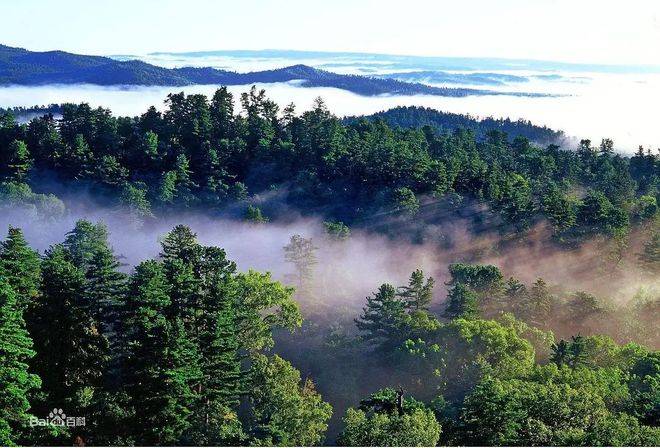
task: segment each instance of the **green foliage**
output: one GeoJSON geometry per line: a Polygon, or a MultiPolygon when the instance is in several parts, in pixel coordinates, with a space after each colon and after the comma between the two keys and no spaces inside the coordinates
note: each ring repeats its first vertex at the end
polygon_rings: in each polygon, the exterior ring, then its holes
{"type": "MultiPolygon", "coordinates": [[[[46,415],[55,406],[60,406],[72,415],[91,415],[102,390],[104,374],[108,368],[110,357],[108,338],[102,334],[102,325],[99,320],[97,305],[89,302],[86,292],[85,271],[74,264],[72,254],[62,245],[57,245],[48,250],[42,264],[42,275],[41,296],[27,316],[28,328],[34,340],[36,355],[31,364],[35,372],[42,378],[44,397],[35,406],[35,414],[46,415]]],[[[76,429],[83,436],[94,430],[95,423],[76,429]]]]}
{"type": "Polygon", "coordinates": [[[351,231],[349,227],[340,221],[327,221],[323,223],[326,232],[329,237],[334,240],[339,241],[344,241],[350,239],[351,231]]]}
{"type": "Polygon", "coordinates": [[[269,222],[269,217],[264,216],[260,208],[249,204],[246,210],[244,219],[249,222],[257,224],[261,224],[269,222]]]}
{"type": "Polygon", "coordinates": [[[346,446],[436,446],[441,433],[441,427],[431,410],[426,408],[424,404],[413,399],[404,399],[400,390],[398,394],[392,389],[386,389],[371,395],[368,399],[362,401],[359,409],[349,408],[343,418],[344,428],[338,440],[341,445],[346,446]]]}
{"type": "Polygon", "coordinates": [[[332,413],[332,406],[322,401],[311,380],[307,379],[301,384],[300,373],[286,361],[276,355],[269,359],[265,356],[260,356],[254,359],[251,378],[252,386],[250,394],[252,421],[251,433],[255,440],[254,444],[268,446],[307,446],[320,444],[332,413]]]}
{"type": "Polygon", "coordinates": [[[386,284],[382,284],[376,293],[371,296],[367,297],[367,303],[360,318],[356,322],[357,328],[364,333],[363,338],[371,343],[390,346],[396,344],[400,337],[400,332],[405,314],[405,303],[397,298],[395,289],[392,285],[386,284]]]}
{"type": "Polygon", "coordinates": [[[657,443],[659,433],[656,428],[643,427],[634,417],[617,412],[616,387],[622,387],[622,378],[619,372],[603,370],[592,371],[587,369],[569,370],[549,367],[537,367],[528,378],[504,380],[486,376],[465,400],[461,415],[464,425],[461,430],[465,441],[470,444],[485,445],[641,445],[657,443]]]}
{"type": "Polygon", "coordinates": [[[27,433],[30,406],[29,399],[32,392],[40,387],[41,382],[38,376],[30,372],[28,363],[35,354],[32,341],[27,331],[23,315],[24,306],[20,305],[16,296],[9,283],[4,277],[5,271],[0,268],[0,385],[0,444],[7,446],[16,445],[27,433]]]}
{"type": "MultiPolygon", "coordinates": [[[[239,97],[244,114],[233,114],[234,96],[221,86],[209,100],[202,95],[169,94],[164,114],[152,107],[139,117],[113,117],[108,109],[72,104],[63,105],[61,123],[48,116],[33,119],[27,126],[20,126],[8,115],[4,115],[0,143],[0,172],[6,183],[26,182],[39,187],[42,170],[53,170],[68,186],[84,180],[96,193],[113,199],[122,194],[122,202],[141,214],[148,215],[148,202],[156,215],[179,209],[217,210],[232,201],[247,200],[247,190],[255,193],[278,190],[287,203],[300,211],[327,209],[329,222],[340,221],[352,227],[385,210],[416,217],[425,194],[451,203],[457,197],[489,206],[503,221],[502,232],[524,230],[542,218],[547,218],[563,241],[581,240],[595,234],[626,235],[630,222],[645,222],[657,214],[657,191],[660,165],[656,154],[641,152],[629,158],[613,153],[607,139],[600,150],[584,140],[576,151],[555,146],[541,147],[520,136],[521,129],[537,129],[522,134],[536,142],[539,131],[549,143],[554,137],[552,131],[535,128],[528,123],[487,120],[476,128],[473,121],[442,115],[458,129],[435,126],[437,112],[415,109],[399,109],[383,113],[387,120],[350,118],[342,121],[330,113],[321,100],[311,110],[298,115],[291,106],[280,112],[276,104],[255,88],[239,97]],[[519,136],[511,142],[502,129],[519,136]],[[467,131],[460,126],[472,127],[476,132],[467,131]],[[587,190],[582,200],[576,196],[587,190]]],[[[473,220],[490,219],[485,207],[479,207],[473,220]]],[[[434,219],[433,213],[424,213],[422,220],[434,219]]]]}
{"type": "Polygon", "coordinates": [[[18,140],[14,140],[9,145],[6,153],[2,154],[0,161],[2,163],[0,172],[7,181],[18,182],[23,182],[32,166],[33,160],[31,159],[29,149],[25,142],[18,140]]]}
{"type": "Polygon", "coordinates": [[[292,235],[290,241],[284,248],[284,257],[285,261],[292,264],[296,272],[290,277],[297,287],[300,294],[309,293],[309,288],[313,275],[313,271],[314,267],[318,262],[316,254],[318,247],[314,246],[313,242],[311,238],[305,238],[300,235],[292,235]]]}
{"type": "Polygon", "coordinates": [[[0,242],[0,272],[13,289],[16,295],[16,300],[19,307],[24,310],[37,297],[41,279],[40,259],[38,253],[29,247],[21,229],[13,227],[9,227],[8,235],[5,241],[0,242]]]}
{"type": "Polygon", "coordinates": [[[406,308],[414,310],[426,310],[430,304],[433,297],[432,295],[433,289],[435,283],[433,278],[430,277],[424,281],[424,275],[422,271],[418,269],[411,274],[408,285],[399,288],[398,295],[403,301],[406,308]]]}
{"type": "Polygon", "coordinates": [[[406,187],[396,188],[392,194],[392,202],[393,210],[399,212],[412,216],[416,215],[420,207],[419,201],[413,191],[406,187]]]}
{"type": "Polygon", "coordinates": [[[656,274],[660,273],[660,231],[654,231],[649,240],[644,243],[642,252],[638,255],[641,266],[647,271],[652,274],[656,274]]]}
{"type": "Polygon", "coordinates": [[[47,222],[62,217],[66,210],[64,203],[54,195],[50,194],[38,194],[33,192],[29,185],[22,183],[7,182],[5,183],[0,183],[0,209],[8,213],[17,209],[26,216],[36,219],[42,219],[47,222]]]}

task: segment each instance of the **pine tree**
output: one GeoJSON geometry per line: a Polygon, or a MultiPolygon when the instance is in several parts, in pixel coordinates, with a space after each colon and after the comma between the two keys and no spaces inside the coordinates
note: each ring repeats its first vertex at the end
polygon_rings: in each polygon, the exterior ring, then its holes
{"type": "Polygon", "coordinates": [[[68,251],[73,264],[85,274],[84,294],[85,300],[89,305],[99,329],[107,336],[113,332],[117,317],[117,308],[124,292],[126,275],[118,271],[120,264],[108,242],[108,234],[107,227],[101,223],[94,224],[86,220],[79,220],[72,231],[67,233],[63,246],[68,251]]]}
{"type": "Polygon", "coordinates": [[[38,376],[29,372],[28,363],[35,354],[32,341],[27,331],[23,315],[23,309],[5,276],[4,272],[0,269],[0,444],[4,446],[14,445],[18,443],[30,418],[29,410],[30,406],[28,399],[31,392],[39,387],[41,382],[38,376]]]}
{"type": "Polygon", "coordinates": [[[162,243],[162,249],[160,256],[163,260],[166,266],[174,260],[178,259],[188,264],[198,264],[202,253],[202,247],[198,244],[196,234],[188,227],[184,225],[178,225],[166,235],[162,243]]]}
{"type": "Polygon", "coordinates": [[[382,284],[379,289],[378,292],[367,298],[367,305],[363,310],[363,314],[355,321],[358,328],[363,334],[364,339],[373,343],[379,344],[383,347],[391,344],[398,339],[402,322],[405,317],[405,304],[397,297],[395,288],[389,284],[382,284]]]}
{"type": "Polygon", "coordinates": [[[553,306],[553,297],[548,288],[547,284],[542,278],[538,278],[531,288],[521,311],[523,315],[530,323],[537,327],[546,328],[548,324],[548,320],[553,306]]]}
{"type": "MultiPolygon", "coordinates": [[[[53,403],[64,408],[73,415],[87,415],[88,407],[93,403],[89,400],[101,386],[103,376],[107,369],[109,358],[109,346],[107,338],[101,333],[93,308],[85,299],[85,274],[71,262],[69,253],[62,245],[56,245],[47,251],[42,267],[43,282],[41,289],[41,298],[28,316],[29,330],[34,339],[37,354],[33,360],[34,370],[42,378],[44,391],[47,396],[45,402],[41,404],[41,410],[47,412],[53,403]]],[[[88,432],[93,429],[91,425],[83,429],[88,432]]]]}
{"type": "Polygon", "coordinates": [[[293,279],[300,293],[307,293],[309,285],[313,275],[313,271],[314,267],[318,262],[316,255],[317,248],[313,243],[312,239],[305,238],[300,235],[294,235],[290,238],[290,242],[284,247],[285,255],[285,261],[293,264],[295,271],[293,279]]]}
{"type": "Polygon", "coordinates": [[[406,286],[399,288],[398,295],[404,302],[407,309],[412,310],[426,310],[432,299],[432,293],[434,285],[434,280],[431,276],[424,283],[424,272],[418,269],[411,274],[408,286],[406,286]]]}
{"type": "Polygon", "coordinates": [[[232,297],[219,298],[219,305],[215,311],[206,314],[207,324],[200,339],[201,368],[202,378],[199,387],[198,403],[195,407],[194,426],[187,438],[198,445],[217,445],[238,444],[243,437],[242,428],[237,415],[241,395],[243,391],[244,374],[241,369],[235,310],[232,297]]]}
{"type": "Polygon", "coordinates": [[[8,171],[6,176],[7,180],[18,182],[24,182],[28,172],[32,166],[33,162],[28,147],[25,142],[18,140],[14,140],[9,146],[6,153],[2,171],[8,171]]]}
{"type": "Polygon", "coordinates": [[[126,389],[136,413],[132,420],[131,431],[136,443],[146,445],[170,445],[178,443],[182,435],[190,427],[189,416],[196,397],[192,386],[200,381],[199,358],[195,347],[186,333],[183,323],[177,317],[169,322],[164,312],[171,303],[168,294],[170,289],[161,265],[154,261],[146,261],[137,266],[130,283],[130,291],[125,307],[126,336],[125,343],[127,354],[125,362],[126,389]]]}
{"type": "Polygon", "coordinates": [[[0,265],[7,280],[16,294],[18,305],[24,310],[37,295],[41,279],[40,260],[38,253],[29,247],[21,230],[10,225],[7,239],[0,243],[0,265]]]}
{"type": "Polygon", "coordinates": [[[462,283],[455,283],[447,297],[447,306],[445,310],[445,316],[451,319],[460,318],[473,318],[479,316],[478,296],[472,289],[462,283]]]}

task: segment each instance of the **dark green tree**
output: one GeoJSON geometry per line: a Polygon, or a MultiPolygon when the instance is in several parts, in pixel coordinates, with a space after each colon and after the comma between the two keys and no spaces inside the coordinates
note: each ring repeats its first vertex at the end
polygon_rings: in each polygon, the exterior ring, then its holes
{"type": "Polygon", "coordinates": [[[29,363],[35,354],[32,341],[28,333],[23,316],[23,307],[19,304],[17,296],[4,276],[4,270],[0,267],[0,439],[0,443],[5,446],[12,446],[18,444],[29,432],[28,424],[31,416],[29,412],[31,406],[29,400],[32,392],[39,388],[41,384],[40,378],[29,370],[29,363]]]}
{"type": "Polygon", "coordinates": [[[29,247],[21,229],[10,226],[7,237],[5,241],[0,242],[0,269],[12,288],[15,292],[17,301],[22,310],[25,310],[38,295],[39,287],[41,280],[40,259],[38,253],[29,247]]]}

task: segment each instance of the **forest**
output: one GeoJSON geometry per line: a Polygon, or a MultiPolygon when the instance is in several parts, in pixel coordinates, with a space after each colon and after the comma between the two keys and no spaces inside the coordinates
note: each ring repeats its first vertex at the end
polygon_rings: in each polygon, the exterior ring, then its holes
{"type": "Polygon", "coordinates": [[[76,197],[125,216],[124,227],[110,229],[105,222],[79,218],[60,241],[38,251],[27,240],[28,229],[11,224],[0,246],[0,444],[39,445],[462,446],[660,446],[660,284],[660,154],[642,146],[632,157],[620,154],[610,139],[561,148],[558,133],[520,121],[517,127],[532,133],[510,136],[501,128],[516,129],[515,123],[482,123],[480,128],[434,126],[431,111],[398,109],[386,116],[337,118],[319,98],[310,110],[298,113],[293,104],[281,109],[256,87],[236,98],[223,86],[213,96],[169,94],[163,112],[153,107],[136,117],[117,117],[109,110],[81,104],[61,104],[61,119],[48,113],[20,124],[10,110],[0,114],[0,213],[25,225],[53,222],[70,215],[76,197]],[[193,214],[235,222],[261,233],[282,224],[312,219],[320,221],[323,235],[290,234],[274,256],[288,270],[285,278],[237,264],[223,247],[205,243],[185,222],[173,226],[161,237],[159,254],[129,265],[109,241],[193,214]],[[422,248],[435,262],[431,271],[421,261],[400,283],[370,273],[371,258],[385,247],[399,248],[398,256],[422,248]],[[63,413],[83,420],[61,425],[43,423],[63,413]],[[365,297],[347,286],[356,280],[371,292],[365,297]],[[365,241],[383,241],[376,251],[364,251],[365,241]]]}

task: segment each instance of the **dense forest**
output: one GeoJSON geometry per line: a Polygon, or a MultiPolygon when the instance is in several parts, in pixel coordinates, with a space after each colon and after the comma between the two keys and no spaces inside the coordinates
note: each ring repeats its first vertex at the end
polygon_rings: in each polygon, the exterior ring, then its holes
{"type": "Polygon", "coordinates": [[[584,139],[574,148],[538,144],[543,138],[510,137],[500,129],[454,129],[369,117],[340,120],[318,99],[311,110],[298,114],[292,105],[282,109],[255,88],[239,97],[240,113],[226,88],[221,88],[209,99],[202,95],[170,94],[163,113],[152,107],[139,117],[116,117],[107,109],[71,104],[61,105],[61,120],[47,114],[20,125],[9,111],[0,116],[0,212],[47,223],[67,214],[71,198],[83,193],[99,206],[120,210],[131,218],[123,233],[149,228],[164,217],[198,213],[264,229],[301,217],[316,217],[324,223],[323,244],[341,252],[359,238],[376,234],[395,244],[423,245],[450,255],[441,277],[415,268],[403,285],[369,277],[367,252],[361,262],[371,295],[350,298],[357,307],[338,299],[347,273],[321,285],[319,271],[332,260],[322,257],[319,241],[294,233],[277,256],[291,274],[281,282],[267,272],[240,269],[221,247],[203,244],[189,226],[177,225],[162,238],[159,256],[127,267],[110,243],[108,226],[81,218],[62,240],[41,253],[31,248],[21,229],[12,225],[0,246],[0,438],[2,445],[321,445],[377,446],[446,445],[660,445],[660,306],[659,155],[643,148],[630,157],[617,153],[611,139],[596,145],[584,139]],[[591,251],[581,274],[600,286],[599,294],[535,276],[531,282],[473,252],[451,252],[461,244],[446,230],[457,224],[473,237],[484,237],[499,254],[539,239],[557,255],[591,251]],[[603,295],[620,282],[625,270],[636,287],[625,301],[603,295]],[[84,424],[39,424],[64,413],[84,424]]]}
{"type": "MultiPolygon", "coordinates": [[[[386,111],[376,113],[365,118],[373,120],[382,120],[394,127],[411,128],[419,128],[425,126],[429,126],[440,133],[451,132],[458,128],[474,131],[477,140],[485,140],[487,132],[499,130],[506,133],[509,138],[522,137],[539,144],[562,144],[568,139],[562,131],[554,130],[544,126],[535,125],[529,121],[525,120],[498,119],[489,117],[479,119],[468,115],[445,112],[430,108],[410,106],[399,106],[386,111]]],[[[344,120],[351,123],[366,117],[348,117],[344,120]]]]}

